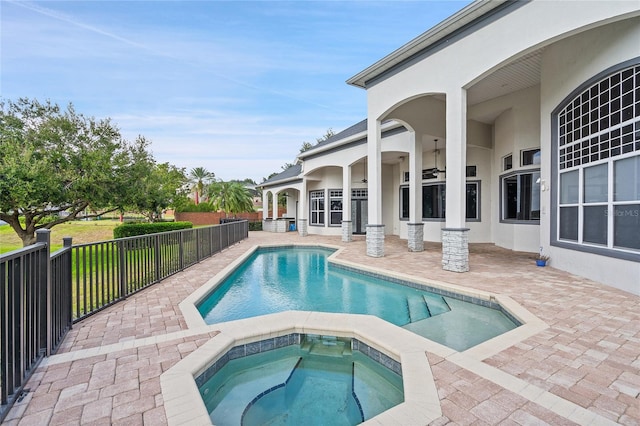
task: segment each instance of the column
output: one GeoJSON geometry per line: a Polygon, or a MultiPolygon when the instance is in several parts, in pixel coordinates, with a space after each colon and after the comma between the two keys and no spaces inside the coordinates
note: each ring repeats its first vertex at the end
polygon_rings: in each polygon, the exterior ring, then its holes
{"type": "Polygon", "coordinates": [[[274,190],[273,195],[272,201],[273,217],[272,215],[274,222],[278,217],[278,192],[277,194],[274,190]]]}
{"type": "Polygon", "coordinates": [[[446,93],[446,130],[447,134],[446,143],[446,214],[445,228],[442,229],[442,261],[443,269],[456,272],[465,272],[469,270],[468,230],[465,226],[466,206],[466,115],[467,109],[466,90],[461,88],[454,88],[446,93]]]}
{"type": "Polygon", "coordinates": [[[379,120],[369,117],[368,121],[367,146],[367,163],[368,171],[367,175],[368,187],[368,223],[366,227],[366,239],[367,255],[373,257],[384,257],[384,225],[382,219],[382,196],[381,173],[381,124],[379,120]]]}
{"type": "Polygon", "coordinates": [[[262,202],[263,208],[263,220],[265,220],[268,216],[269,218],[269,199],[268,197],[269,191],[263,188],[263,193],[262,198],[263,198],[262,202]]]}
{"type": "Polygon", "coordinates": [[[352,233],[351,206],[351,165],[343,165],[342,203],[342,242],[352,242],[352,233]]]}
{"type": "Polygon", "coordinates": [[[308,200],[307,181],[305,177],[303,177],[299,197],[299,205],[298,203],[299,211],[297,221],[297,226],[298,232],[300,236],[304,237],[308,235],[308,200]]]}
{"type": "Polygon", "coordinates": [[[409,164],[409,174],[410,178],[409,185],[409,222],[407,223],[408,231],[408,249],[412,252],[420,252],[424,250],[424,225],[422,222],[422,164],[423,154],[422,139],[416,140],[416,134],[412,130],[409,135],[410,139],[409,164]]]}

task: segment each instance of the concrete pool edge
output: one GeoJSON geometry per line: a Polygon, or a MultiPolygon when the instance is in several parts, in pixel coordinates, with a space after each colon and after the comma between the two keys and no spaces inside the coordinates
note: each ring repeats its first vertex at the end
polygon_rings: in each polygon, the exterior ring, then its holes
{"type": "Polygon", "coordinates": [[[264,316],[217,324],[214,328],[220,333],[161,375],[160,379],[168,425],[197,424],[211,424],[208,413],[194,380],[235,345],[244,344],[293,333],[310,334],[323,334],[354,338],[373,347],[402,364],[405,398],[404,402],[363,423],[368,425],[389,424],[390,419],[403,424],[415,424],[434,420],[442,415],[439,399],[426,353],[430,348],[429,341],[407,330],[400,329],[376,317],[367,315],[320,313],[304,311],[288,311],[264,316]]]}

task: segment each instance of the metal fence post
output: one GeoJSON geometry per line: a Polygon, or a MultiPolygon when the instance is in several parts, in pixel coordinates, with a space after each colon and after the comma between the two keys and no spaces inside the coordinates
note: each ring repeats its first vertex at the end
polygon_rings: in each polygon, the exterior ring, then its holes
{"type": "Polygon", "coordinates": [[[127,295],[127,284],[126,261],[125,248],[126,240],[122,240],[118,242],[118,260],[119,265],[118,269],[119,275],[119,282],[120,298],[125,298],[127,295]]]}
{"type": "Polygon", "coordinates": [[[40,257],[39,261],[40,267],[40,276],[39,280],[44,290],[41,300],[44,307],[38,310],[44,315],[45,320],[40,322],[39,326],[40,342],[40,350],[44,349],[46,356],[50,355],[53,340],[52,339],[53,316],[52,297],[53,292],[51,286],[52,282],[51,277],[50,248],[50,235],[51,231],[48,229],[40,229],[36,231],[36,241],[45,245],[45,249],[40,252],[40,257]]]}
{"type": "Polygon", "coordinates": [[[200,230],[196,228],[195,230],[195,234],[196,254],[196,262],[200,262],[201,258],[201,234],[200,230]]]}
{"type": "Polygon", "coordinates": [[[184,233],[181,229],[181,231],[179,231],[179,269],[180,271],[184,270],[184,241],[183,237],[184,233]]]}
{"type": "Polygon", "coordinates": [[[63,237],[63,246],[67,251],[65,264],[61,265],[62,271],[62,275],[65,279],[66,289],[60,289],[64,296],[67,309],[64,314],[68,315],[64,320],[68,325],[71,330],[73,322],[73,272],[72,274],[73,256],[72,246],[73,244],[72,237],[63,237]]]}
{"type": "Polygon", "coordinates": [[[154,257],[155,261],[156,277],[156,281],[158,282],[163,278],[163,274],[161,272],[161,267],[162,263],[160,245],[160,239],[161,235],[159,234],[155,236],[155,255],[154,257]]]}

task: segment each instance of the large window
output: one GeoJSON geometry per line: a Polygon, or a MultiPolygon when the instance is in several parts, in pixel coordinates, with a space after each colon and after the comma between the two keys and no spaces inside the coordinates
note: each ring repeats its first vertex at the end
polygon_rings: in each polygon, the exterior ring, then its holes
{"type": "Polygon", "coordinates": [[[502,210],[501,221],[527,222],[534,221],[538,222],[540,218],[540,175],[539,171],[525,171],[507,175],[501,178],[502,210]]]}
{"type": "Polygon", "coordinates": [[[555,241],[586,250],[590,248],[604,254],[621,255],[616,253],[640,251],[640,66],[632,65],[593,81],[564,104],[554,117],[557,133],[555,141],[555,162],[558,179],[557,193],[554,199],[556,207],[555,241]]]}
{"type": "Polygon", "coordinates": [[[325,199],[324,190],[320,190],[316,191],[310,191],[310,225],[324,225],[325,221],[325,199]]]}
{"type": "Polygon", "coordinates": [[[342,190],[329,190],[330,206],[330,220],[329,225],[334,226],[341,225],[342,221],[343,204],[342,195],[343,194],[342,190]]]}
{"type": "MultiPolygon", "coordinates": [[[[446,187],[445,183],[434,183],[432,184],[424,184],[422,187],[422,220],[444,220],[446,216],[446,187]]],[[[471,221],[480,219],[479,214],[480,210],[479,206],[480,200],[480,181],[466,182],[466,219],[471,221]]],[[[400,204],[401,208],[400,219],[409,219],[409,186],[402,186],[400,189],[400,204]]]]}

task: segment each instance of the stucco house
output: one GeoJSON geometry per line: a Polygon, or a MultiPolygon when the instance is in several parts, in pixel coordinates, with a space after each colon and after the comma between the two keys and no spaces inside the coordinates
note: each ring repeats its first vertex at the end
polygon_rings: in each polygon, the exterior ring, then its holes
{"type": "Polygon", "coordinates": [[[261,184],[267,230],[295,230],[301,234],[342,235],[343,241],[350,241],[354,234],[366,234],[367,254],[374,257],[384,256],[385,235],[398,235],[418,257],[425,241],[442,242],[442,268],[463,273],[469,269],[468,243],[491,243],[517,251],[539,252],[540,248],[551,257],[552,266],[640,295],[640,1],[510,1],[492,0],[473,3],[346,81],[367,91],[367,118],[298,156],[298,165],[261,184]],[[287,195],[286,219],[273,218],[273,204],[281,192],[287,195]],[[274,226],[279,220],[288,226],[274,226]]]}

